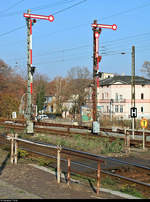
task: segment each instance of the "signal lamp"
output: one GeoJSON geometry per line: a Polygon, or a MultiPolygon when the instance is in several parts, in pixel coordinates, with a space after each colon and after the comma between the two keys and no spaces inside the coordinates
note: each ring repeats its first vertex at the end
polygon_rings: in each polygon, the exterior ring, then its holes
{"type": "Polygon", "coordinates": [[[35,69],[36,67],[35,66],[31,66],[31,74],[33,75],[35,73],[35,69]]]}
{"type": "Polygon", "coordinates": [[[48,20],[51,22],[55,21],[54,20],[54,16],[53,15],[49,15],[51,16],[48,16],[48,20]]]}
{"type": "Polygon", "coordinates": [[[36,23],[36,19],[33,19],[33,23],[36,23]]]}

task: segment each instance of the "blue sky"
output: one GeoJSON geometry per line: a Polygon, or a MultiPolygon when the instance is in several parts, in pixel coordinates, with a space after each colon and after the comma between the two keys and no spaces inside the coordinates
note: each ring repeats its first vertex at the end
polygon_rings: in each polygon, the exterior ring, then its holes
{"type": "Polygon", "coordinates": [[[33,65],[36,66],[39,73],[47,75],[51,80],[57,76],[65,77],[69,69],[76,66],[87,67],[92,73],[93,69],[93,63],[92,59],[93,51],[93,36],[91,24],[96,18],[99,24],[117,24],[118,28],[117,31],[106,29],[102,29],[99,46],[99,53],[102,57],[100,64],[100,71],[107,72],[130,75],[131,73],[131,53],[132,45],[135,45],[136,60],[135,62],[136,66],[135,75],[143,75],[140,71],[142,64],[146,61],[150,61],[150,28],[149,24],[150,16],[150,0],[11,0],[3,1],[1,0],[0,13],[0,59],[4,60],[9,66],[15,67],[17,62],[18,67],[26,74],[27,52],[27,43],[26,45],[27,35],[26,22],[23,16],[23,13],[30,9],[32,14],[47,15],[53,14],[56,19],[52,22],[41,20],[37,20],[37,23],[33,27],[33,65]],[[121,55],[121,52],[125,52],[125,55],[121,55]]]}

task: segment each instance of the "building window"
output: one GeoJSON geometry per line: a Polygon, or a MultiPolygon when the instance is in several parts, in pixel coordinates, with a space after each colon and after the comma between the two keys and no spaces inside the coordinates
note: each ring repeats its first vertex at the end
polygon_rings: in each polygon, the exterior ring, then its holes
{"type": "Polygon", "coordinates": [[[118,105],[115,105],[115,112],[118,113],[118,105]]]}
{"type": "Polygon", "coordinates": [[[120,105],[120,113],[123,113],[123,105],[120,105]]]}
{"type": "Polygon", "coordinates": [[[102,100],[104,100],[104,93],[102,93],[102,100]]]}
{"type": "Polygon", "coordinates": [[[142,106],[141,108],[141,112],[144,112],[144,108],[142,106]]]}
{"type": "Polygon", "coordinates": [[[120,95],[120,100],[123,100],[123,95],[120,95]]]}
{"type": "Polygon", "coordinates": [[[107,113],[109,113],[109,106],[107,106],[107,113]]]}
{"type": "Polygon", "coordinates": [[[116,93],[115,96],[115,100],[118,101],[118,93],[116,93]]]}
{"type": "Polygon", "coordinates": [[[142,92],[141,94],[141,98],[143,101],[144,97],[144,94],[142,92]]]}
{"type": "Polygon", "coordinates": [[[106,99],[108,99],[108,93],[105,94],[106,99]]]}

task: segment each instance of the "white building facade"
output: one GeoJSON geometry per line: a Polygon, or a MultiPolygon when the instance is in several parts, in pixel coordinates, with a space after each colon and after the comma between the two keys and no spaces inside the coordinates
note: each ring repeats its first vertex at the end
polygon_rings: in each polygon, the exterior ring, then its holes
{"type": "MultiPolygon", "coordinates": [[[[100,86],[97,90],[97,105],[101,112],[101,116],[109,116],[110,118],[115,117],[119,119],[130,119],[130,115],[131,101],[131,76],[114,76],[101,80],[100,81],[100,86]]],[[[137,109],[137,119],[141,119],[143,117],[149,119],[150,119],[150,80],[142,77],[136,76],[135,79],[135,106],[137,109]]],[[[89,97],[91,101],[88,103],[92,103],[92,100],[91,100],[92,96],[89,96],[89,97]]]]}

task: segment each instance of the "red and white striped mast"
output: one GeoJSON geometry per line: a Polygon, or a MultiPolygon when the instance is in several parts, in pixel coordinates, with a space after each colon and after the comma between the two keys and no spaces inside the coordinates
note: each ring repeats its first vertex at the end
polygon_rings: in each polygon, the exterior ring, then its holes
{"type": "Polygon", "coordinates": [[[27,108],[26,113],[27,123],[27,133],[33,133],[33,129],[32,112],[32,90],[33,78],[33,74],[35,70],[35,67],[32,66],[32,25],[37,21],[34,19],[38,19],[47,20],[51,22],[55,19],[54,18],[52,15],[46,16],[42,15],[30,14],[30,10],[28,9],[27,13],[24,13],[24,17],[26,18],[27,24],[27,63],[28,75],[27,92],[27,108]],[[33,21],[32,19],[33,17],[33,21]]]}
{"type": "Polygon", "coordinates": [[[100,34],[102,30],[102,28],[105,28],[115,30],[117,29],[117,25],[114,24],[112,25],[97,24],[97,20],[94,20],[94,21],[91,26],[92,26],[93,34],[93,93],[92,97],[93,105],[93,122],[97,121],[97,93],[97,89],[99,86],[99,78],[100,74],[99,69],[99,63],[101,60],[101,56],[99,56],[99,40],[100,34]]]}
{"type": "MultiPolygon", "coordinates": [[[[26,18],[27,26],[27,72],[28,70],[27,75],[28,75],[27,88],[27,109],[26,113],[27,123],[27,133],[33,133],[33,124],[31,119],[32,117],[32,90],[33,76],[31,72],[32,66],[32,19],[30,18],[26,18]]],[[[27,12],[29,15],[30,11],[30,10],[28,10],[27,12]]]]}

